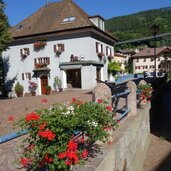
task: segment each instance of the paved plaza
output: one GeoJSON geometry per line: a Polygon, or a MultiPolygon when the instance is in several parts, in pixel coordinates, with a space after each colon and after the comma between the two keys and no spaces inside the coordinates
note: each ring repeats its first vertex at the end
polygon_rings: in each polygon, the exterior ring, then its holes
{"type": "MultiPolygon", "coordinates": [[[[46,108],[44,107],[49,107],[53,104],[58,103],[66,103],[70,102],[73,97],[83,101],[91,101],[92,99],[92,95],[91,90],[81,90],[77,89],[79,90],[68,90],[52,95],[25,97],[9,99],[0,99],[0,136],[2,136],[15,131],[13,127],[13,123],[19,119],[20,117],[25,115],[37,109],[46,108]],[[47,103],[42,103],[42,99],[47,99],[47,103]]],[[[23,135],[22,137],[14,139],[10,141],[0,144],[0,171],[15,171],[19,169],[20,171],[22,170],[19,165],[15,164],[14,163],[14,162],[17,158],[20,151],[19,145],[23,138],[23,135]]]]}

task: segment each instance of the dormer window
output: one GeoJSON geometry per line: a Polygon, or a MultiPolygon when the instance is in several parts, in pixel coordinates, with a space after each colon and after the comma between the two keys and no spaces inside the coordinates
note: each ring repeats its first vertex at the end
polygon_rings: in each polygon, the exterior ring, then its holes
{"type": "Polygon", "coordinates": [[[97,15],[98,16],[94,16],[90,17],[90,20],[100,29],[104,31],[104,20],[101,16],[97,15]]]}
{"type": "Polygon", "coordinates": [[[70,22],[75,21],[76,17],[72,16],[71,17],[67,17],[63,19],[64,24],[66,22],[70,22]]]}
{"type": "Polygon", "coordinates": [[[23,25],[21,24],[17,26],[16,31],[20,31],[22,29],[23,25]]]}

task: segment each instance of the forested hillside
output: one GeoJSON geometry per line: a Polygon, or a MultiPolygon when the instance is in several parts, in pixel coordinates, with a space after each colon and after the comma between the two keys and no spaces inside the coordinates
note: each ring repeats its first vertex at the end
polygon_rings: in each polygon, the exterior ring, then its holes
{"type": "Polygon", "coordinates": [[[168,8],[163,8],[154,10],[150,10],[137,13],[125,16],[118,17],[114,17],[110,19],[106,20],[106,29],[109,31],[117,38],[121,41],[126,40],[139,38],[149,36],[151,36],[151,34],[149,30],[150,27],[154,24],[158,25],[160,28],[159,34],[170,32],[171,32],[171,7],[166,7],[168,8]]]}

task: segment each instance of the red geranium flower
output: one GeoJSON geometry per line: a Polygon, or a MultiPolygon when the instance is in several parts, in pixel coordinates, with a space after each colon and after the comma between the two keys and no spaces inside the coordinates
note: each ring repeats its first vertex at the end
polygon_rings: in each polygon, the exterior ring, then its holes
{"type": "Polygon", "coordinates": [[[74,103],[78,100],[76,98],[72,98],[72,103],[74,103]]]}
{"type": "Polygon", "coordinates": [[[72,162],[70,160],[66,160],[65,164],[68,166],[72,165],[72,162]]]}
{"type": "Polygon", "coordinates": [[[86,159],[88,155],[88,151],[86,149],[82,151],[82,156],[83,160],[85,157],[86,159]]]}
{"type": "Polygon", "coordinates": [[[34,112],[31,113],[26,115],[26,118],[25,118],[27,122],[34,121],[34,120],[37,121],[39,120],[39,114],[37,114],[34,112]]]}
{"type": "Polygon", "coordinates": [[[44,123],[40,125],[39,126],[39,130],[43,130],[47,124],[45,120],[44,123]]]}
{"type": "Polygon", "coordinates": [[[14,117],[12,115],[8,117],[8,121],[14,121],[14,117]]]}
{"type": "Polygon", "coordinates": [[[47,130],[43,132],[38,132],[38,135],[41,137],[48,139],[50,141],[54,139],[55,138],[55,134],[53,133],[51,132],[53,131],[47,130]]]}
{"type": "Polygon", "coordinates": [[[66,157],[66,152],[61,152],[63,153],[59,153],[58,158],[62,159],[66,157]]]}
{"type": "Polygon", "coordinates": [[[28,165],[31,161],[30,159],[23,157],[20,159],[21,164],[24,166],[28,165]]]}
{"type": "Polygon", "coordinates": [[[72,141],[69,141],[68,144],[68,149],[72,151],[76,151],[78,147],[78,144],[72,141]]]}
{"type": "Polygon", "coordinates": [[[105,108],[109,111],[112,111],[113,110],[112,106],[109,105],[105,108]]]}
{"type": "Polygon", "coordinates": [[[97,102],[98,103],[102,103],[104,101],[102,99],[98,99],[97,102]]]}
{"type": "Polygon", "coordinates": [[[47,101],[47,98],[44,98],[42,99],[41,100],[42,103],[47,103],[48,99],[47,101]]]}

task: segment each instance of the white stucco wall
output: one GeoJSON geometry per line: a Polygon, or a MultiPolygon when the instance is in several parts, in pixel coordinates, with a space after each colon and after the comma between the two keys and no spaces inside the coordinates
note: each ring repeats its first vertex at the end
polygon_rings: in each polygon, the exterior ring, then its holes
{"type": "MultiPolygon", "coordinates": [[[[29,44],[12,46],[6,51],[2,54],[3,58],[9,58],[9,66],[10,64],[9,71],[7,77],[10,81],[13,77],[17,75],[17,81],[19,81],[24,87],[24,92],[29,92],[28,90],[29,82],[28,84],[29,79],[22,80],[22,73],[31,72],[32,76],[33,75],[34,65],[34,58],[43,57],[50,57],[50,65],[48,65],[48,68],[50,68],[50,78],[48,78],[48,82],[51,87],[53,88],[54,77],[59,76],[63,81],[62,86],[63,84],[63,88],[66,88],[66,75],[65,71],[60,70],[59,65],[59,63],[64,62],[70,62],[70,58],[71,54],[72,54],[79,57],[84,56],[85,61],[89,60],[98,61],[100,60],[96,53],[96,42],[99,42],[103,44],[104,53],[105,51],[106,46],[113,48],[113,47],[101,42],[100,41],[90,37],[81,37],[83,38],[78,38],[68,39],[57,41],[47,41],[47,44],[44,49],[42,49],[39,51],[34,51],[33,43],[29,44]],[[60,44],[60,43],[64,44],[65,48],[65,50],[58,58],[54,52],[53,48],[54,44],[60,44]],[[30,50],[30,54],[25,60],[21,61],[20,49],[22,48],[29,48],[30,50]]],[[[92,88],[95,84],[93,80],[87,82],[87,78],[86,75],[82,84],[84,86],[81,88],[92,88]]],[[[103,80],[107,80],[108,77],[107,72],[108,58],[105,62],[103,59],[104,66],[102,76],[103,80]]],[[[41,94],[41,90],[40,79],[32,78],[31,81],[35,81],[38,85],[37,94],[41,94]]],[[[85,67],[82,72],[83,76],[86,71],[87,67],[85,67]]],[[[92,71],[93,76],[95,71],[95,67],[93,67],[91,71],[92,71]]]]}
{"type": "MultiPolygon", "coordinates": [[[[144,61],[144,58],[139,58],[137,63],[137,59],[135,59],[133,60],[134,68],[135,73],[141,73],[145,71],[150,72],[154,72],[155,70],[155,68],[150,68],[150,66],[154,66],[155,65],[155,61],[153,59],[151,62],[151,58],[147,57],[146,58],[145,57],[146,61],[144,61]],[[136,66],[140,66],[140,69],[136,69],[135,70],[136,66]],[[143,70],[143,66],[147,66],[147,69],[144,68],[143,70]]],[[[164,58],[165,57],[161,56],[157,58],[156,61],[156,70],[158,73],[159,69],[159,66],[162,60],[164,60],[164,58]]]]}

